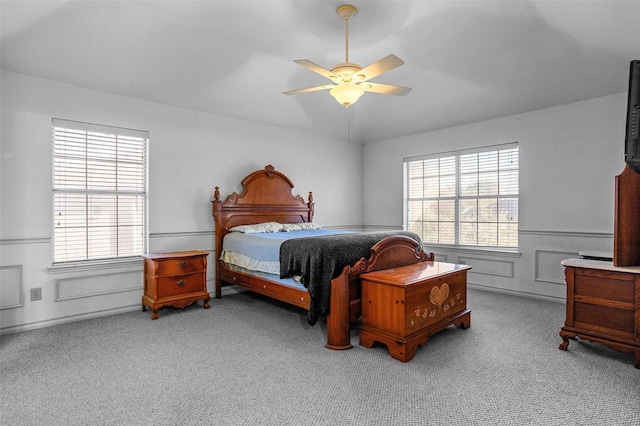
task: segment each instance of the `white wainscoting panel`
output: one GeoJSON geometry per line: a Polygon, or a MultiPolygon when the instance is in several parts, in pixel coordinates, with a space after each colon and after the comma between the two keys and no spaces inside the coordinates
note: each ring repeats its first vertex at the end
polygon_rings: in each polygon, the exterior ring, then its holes
{"type": "Polygon", "coordinates": [[[0,290],[0,309],[6,309],[20,307],[24,306],[24,298],[23,269],[22,265],[0,266],[0,282],[2,287],[0,290]]]}
{"type": "Polygon", "coordinates": [[[439,253],[435,253],[435,261],[441,262],[445,262],[446,263],[448,259],[448,254],[444,253],[445,254],[439,253]]]}
{"type": "MultiPolygon", "coordinates": [[[[434,252],[434,260],[438,262],[442,262],[446,263],[447,262],[448,254],[446,253],[438,253],[434,252]]],[[[428,253],[428,249],[424,251],[427,251],[428,253]]]]}
{"type": "Polygon", "coordinates": [[[512,278],[514,277],[514,262],[509,260],[488,259],[468,256],[459,256],[457,263],[464,264],[471,266],[472,268],[469,273],[489,275],[512,278]]]}
{"type": "Polygon", "coordinates": [[[108,294],[131,291],[138,291],[143,288],[143,272],[129,272],[105,274],[68,278],[59,279],[55,281],[55,301],[57,302],[66,300],[97,296],[108,294]]]}
{"type": "Polygon", "coordinates": [[[561,266],[561,261],[570,258],[579,258],[579,253],[566,251],[542,250],[535,250],[535,281],[549,282],[564,285],[565,281],[564,272],[561,266]]]}

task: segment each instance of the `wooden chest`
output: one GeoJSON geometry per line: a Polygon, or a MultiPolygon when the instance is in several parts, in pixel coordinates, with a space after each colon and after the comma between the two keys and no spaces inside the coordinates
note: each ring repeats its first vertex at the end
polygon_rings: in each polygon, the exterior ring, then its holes
{"type": "Polygon", "coordinates": [[[360,275],[362,290],[362,323],[360,329],[360,345],[371,348],[375,341],[385,344],[393,358],[406,362],[414,358],[418,346],[424,344],[430,336],[452,325],[465,329],[470,326],[470,312],[467,308],[466,274],[470,266],[431,261],[367,273],[360,275]]]}
{"type": "Polygon", "coordinates": [[[208,251],[183,251],[181,252],[162,253],[142,255],[145,260],[144,271],[144,294],[142,298],[142,312],[149,306],[153,312],[151,319],[154,320],[158,318],[158,310],[166,305],[178,308],[185,308],[200,299],[204,300],[204,308],[208,310],[210,297],[206,287],[206,268],[208,251]]]}
{"type": "Polygon", "coordinates": [[[618,351],[633,354],[635,358],[635,367],[640,369],[640,267],[616,267],[610,262],[579,259],[567,259],[562,262],[565,272],[567,291],[566,320],[559,333],[563,341],[560,345],[561,350],[568,350],[569,339],[577,337],[602,344],[618,351]]]}

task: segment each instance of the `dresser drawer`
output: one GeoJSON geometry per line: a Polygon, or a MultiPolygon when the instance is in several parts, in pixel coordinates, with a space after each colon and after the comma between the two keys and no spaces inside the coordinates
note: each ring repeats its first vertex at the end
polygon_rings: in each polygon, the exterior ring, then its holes
{"type": "Polygon", "coordinates": [[[197,258],[171,259],[167,259],[157,262],[157,276],[169,276],[182,275],[205,270],[205,257],[199,257],[197,258]]]}
{"type": "Polygon", "coordinates": [[[634,312],[633,305],[629,304],[629,306],[609,305],[601,302],[597,303],[588,300],[584,302],[576,300],[574,307],[574,326],[587,330],[604,333],[614,336],[624,337],[633,340],[634,328],[634,312]]]}
{"type": "Polygon", "coordinates": [[[581,269],[575,270],[574,296],[599,299],[611,301],[624,302],[633,304],[634,300],[634,284],[635,276],[628,274],[616,273],[608,271],[581,269]]]}

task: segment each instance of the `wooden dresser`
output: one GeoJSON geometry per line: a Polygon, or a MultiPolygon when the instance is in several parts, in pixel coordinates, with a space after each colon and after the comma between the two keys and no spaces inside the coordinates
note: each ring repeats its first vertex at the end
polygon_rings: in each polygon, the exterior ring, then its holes
{"type": "Polygon", "coordinates": [[[367,273],[360,275],[361,283],[362,324],[360,328],[360,345],[371,348],[376,340],[386,345],[392,357],[404,362],[410,361],[415,355],[418,346],[423,345],[430,336],[452,325],[465,329],[470,326],[470,312],[467,308],[467,271],[471,266],[431,261],[426,261],[404,266],[367,273]]]}
{"type": "Polygon", "coordinates": [[[615,267],[612,262],[581,259],[568,259],[561,262],[565,272],[567,291],[566,321],[559,334],[563,340],[560,346],[560,350],[568,350],[569,339],[577,337],[605,345],[615,350],[633,354],[635,358],[635,367],[640,369],[640,266],[626,267],[615,267]]]}
{"type": "Polygon", "coordinates": [[[184,308],[203,298],[205,310],[209,308],[210,297],[206,287],[206,269],[208,251],[183,251],[178,252],[149,254],[143,255],[145,261],[144,268],[144,294],[142,298],[142,311],[145,311],[147,306],[152,310],[151,320],[158,319],[158,310],[166,305],[178,308],[184,308]]]}

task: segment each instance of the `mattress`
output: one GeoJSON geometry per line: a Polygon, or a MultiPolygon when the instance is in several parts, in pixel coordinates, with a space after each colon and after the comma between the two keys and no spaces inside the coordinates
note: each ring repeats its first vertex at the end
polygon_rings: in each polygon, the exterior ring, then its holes
{"type": "Polygon", "coordinates": [[[281,244],[287,240],[295,238],[314,237],[350,233],[346,231],[319,229],[286,232],[278,232],[256,233],[249,234],[240,232],[230,232],[224,236],[220,258],[225,263],[233,270],[245,273],[302,290],[307,290],[300,282],[298,277],[281,279],[279,257],[281,244]]]}

